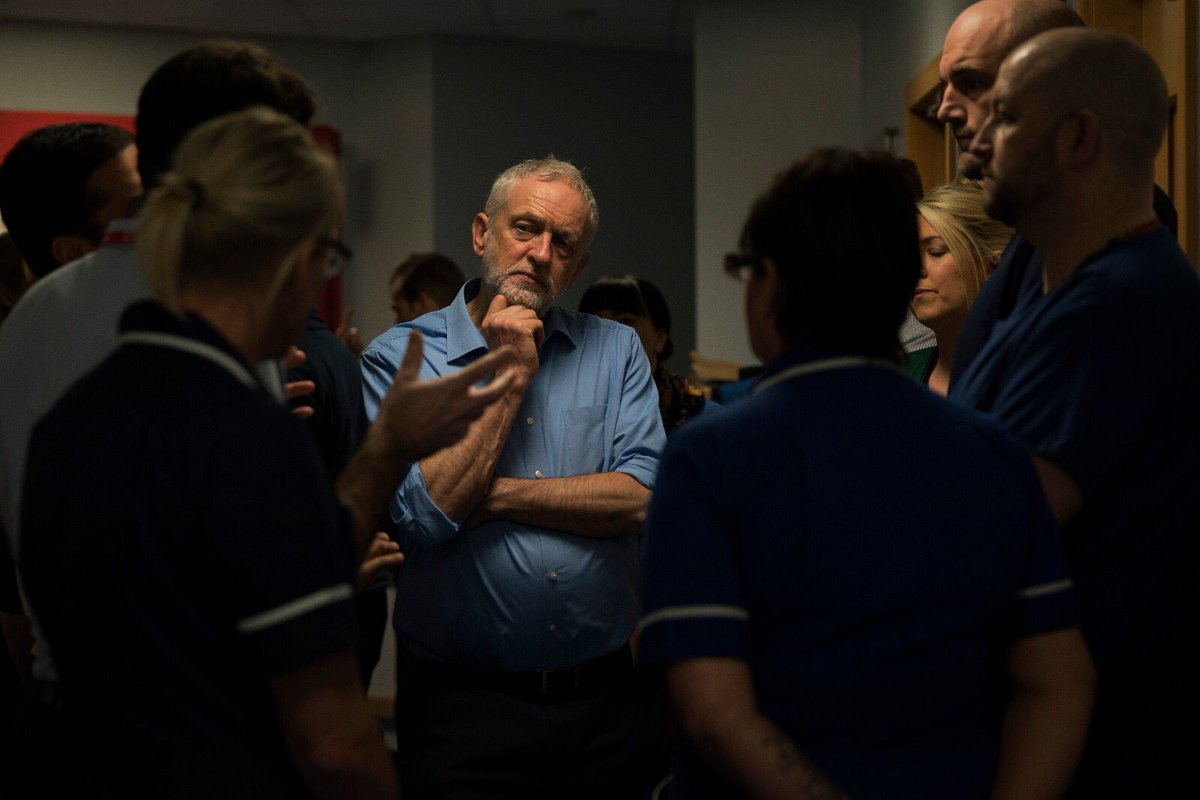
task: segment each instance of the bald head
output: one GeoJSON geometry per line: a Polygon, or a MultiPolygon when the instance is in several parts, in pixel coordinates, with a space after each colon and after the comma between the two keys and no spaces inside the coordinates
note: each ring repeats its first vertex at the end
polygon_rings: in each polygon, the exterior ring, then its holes
{"type": "Polygon", "coordinates": [[[1041,33],[1015,49],[1001,66],[992,92],[990,113],[970,147],[982,171],[985,208],[990,215],[1009,224],[1028,236],[1032,228],[1053,229],[1064,216],[1101,198],[1108,210],[1149,208],[1154,160],[1166,126],[1167,102],[1165,82],[1153,59],[1132,39],[1106,30],[1064,29],[1041,33]]]}
{"type": "MultiPolygon", "coordinates": [[[[1063,27],[1083,27],[1083,20],[1062,0],[983,0],[966,8],[954,22],[946,35],[939,67],[940,76],[945,85],[937,117],[941,121],[950,125],[964,155],[973,137],[986,117],[990,92],[1002,62],[1017,45],[1042,32],[1063,27]]],[[[972,171],[969,155],[959,165],[964,172],[972,171]]]]}
{"type": "Polygon", "coordinates": [[[1042,106],[1059,114],[1089,112],[1095,116],[1102,133],[1101,156],[1125,177],[1132,180],[1152,181],[1154,161],[1163,139],[1169,115],[1166,81],[1150,54],[1130,37],[1109,30],[1063,29],[1039,34],[1015,49],[1001,68],[1006,92],[1017,95],[1039,94],[1043,98],[1042,106]]]}

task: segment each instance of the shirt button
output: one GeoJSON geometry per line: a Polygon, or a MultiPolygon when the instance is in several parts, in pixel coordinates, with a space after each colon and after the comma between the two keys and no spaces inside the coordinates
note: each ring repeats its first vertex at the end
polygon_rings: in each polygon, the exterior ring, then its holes
{"type": "Polygon", "coordinates": [[[535,423],[533,422],[535,421],[533,417],[527,417],[526,421],[527,425],[531,426],[535,423]]]}
{"type": "Polygon", "coordinates": [[[552,571],[549,573],[549,577],[551,581],[557,581],[559,576],[558,575],[557,571],[552,571]]]}
{"type": "Polygon", "coordinates": [[[557,628],[555,624],[551,622],[548,626],[548,630],[551,632],[555,632],[557,628]]]}
{"type": "Polygon", "coordinates": [[[534,474],[535,478],[540,478],[544,475],[543,474],[540,470],[535,470],[534,474]]]}

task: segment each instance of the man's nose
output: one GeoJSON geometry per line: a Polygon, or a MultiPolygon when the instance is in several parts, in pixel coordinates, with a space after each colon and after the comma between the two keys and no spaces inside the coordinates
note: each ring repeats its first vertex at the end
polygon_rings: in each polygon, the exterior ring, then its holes
{"type": "Polygon", "coordinates": [[[531,240],[529,254],[534,261],[541,264],[547,263],[550,261],[552,253],[551,246],[551,239],[552,235],[548,230],[541,235],[531,240]]]}
{"type": "Polygon", "coordinates": [[[992,152],[992,141],[993,117],[990,113],[972,139],[967,149],[976,159],[985,162],[990,159],[992,152]]]}
{"type": "Polygon", "coordinates": [[[965,114],[959,94],[951,85],[946,85],[943,90],[936,114],[937,121],[950,124],[955,127],[960,126],[965,120],[965,114]]]}

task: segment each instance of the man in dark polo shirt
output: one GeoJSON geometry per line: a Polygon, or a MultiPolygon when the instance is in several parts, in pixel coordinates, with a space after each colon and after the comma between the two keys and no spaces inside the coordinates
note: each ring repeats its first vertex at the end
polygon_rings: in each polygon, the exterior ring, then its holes
{"type": "Polygon", "coordinates": [[[663,664],[681,724],[677,797],[954,798],[1050,796],[1067,785],[1082,743],[1091,700],[1091,668],[1075,619],[1070,586],[1053,522],[1028,456],[1001,427],[906,380],[896,367],[896,331],[919,272],[913,200],[890,156],[819,150],[788,169],[755,204],[730,267],[746,277],[746,312],[752,345],[767,367],[749,398],[682,428],[668,447],[647,518],[644,603],[638,658],[645,664],[663,664]],[[1008,701],[1003,740],[999,715],[1008,701]]]}
{"type": "MultiPolygon", "coordinates": [[[[1063,0],[982,0],[965,9],[955,20],[945,37],[939,68],[940,76],[945,85],[937,114],[938,120],[950,126],[958,143],[960,154],[958,166],[965,177],[978,178],[978,164],[970,153],[970,143],[987,114],[991,88],[1003,58],[1015,47],[1037,33],[1056,28],[1085,25],[1078,14],[1063,0]]],[[[1040,256],[1024,238],[1017,234],[1011,241],[998,264],[972,304],[959,336],[952,367],[951,384],[964,372],[989,337],[996,323],[1007,318],[1016,306],[1032,293],[1034,285],[1040,281],[1040,256]]]]}
{"type": "Polygon", "coordinates": [[[1200,281],[1172,235],[1159,224],[1152,206],[1154,163],[1169,116],[1166,84],[1152,57],[1131,39],[1109,31],[1071,29],[1045,32],[1014,50],[1002,65],[992,92],[991,112],[970,148],[982,166],[985,209],[1020,232],[1044,256],[1039,291],[1001,325],[951,391],[951,398],[1000,418],[1033,454],[1048,498],[1060,524],[1067,561],[1077,581],[1082,626],[1099,675],[1095,713],[1074,796],[1200,797],[1200,778],[1192,762],[1200,743],[1200,639],[1194,631],[1200,602],[1200,491],[1200,281]]]}

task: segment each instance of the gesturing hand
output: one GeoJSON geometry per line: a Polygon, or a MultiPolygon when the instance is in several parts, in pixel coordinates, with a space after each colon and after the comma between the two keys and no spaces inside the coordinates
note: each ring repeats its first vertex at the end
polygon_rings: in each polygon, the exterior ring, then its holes
{"type": "Polygon", "coordinates": [[[347,308],[344,312],[334,334],[349,349],[356,359],[360,359],[364,348],[357,328],[352,325],[352,317],[354,312],[352,308],[347,308]]]}
{"type": "Polygon", "coordinates": [[[492,301],[482,322],[481,330],[490,350],[494,350],[505,345],[511,345],[517,354],[512,369],[522,370],[526,384],[537,374],[539,366],[538,350],[542,343],[544,335],[543,323],[532,309],[521,305],[509,305],[505,296],[498,294],[492,301]]]}
{"type": "Polygon", "coordinates": [[[404,555],[401,551],[399,544],[392,540],[386,532],[377,532],[372,540],[366,555],[360,564],[356,574],[356,591],[360,593],[373,584],[379,575],[380,571],[396,568],[404,561],[404,555]]]}
{"type": "Polygon", "coordinates": [[[482,414],[486,407],[504,395],[521,377],[515,370],[504,369],[514,358],[514,348],[504,346],[486,355],[454,374],[426,381],[418,378],[423,351],[423,341],[419,333],[413,329],[400,367],[389,390],[382,400],[373,429],[378,428],[384,446],[400,460],[414,462],[457,442],[466,434],[470,424],[482,414]],[[473,385],[492,373],[496,373],[489,383],[479,388],[473,385]]]}
{"type": "MultiPolygon", "coordinates": [[[[316,384],[311,379],[285,382],[285,397],[289,400],[312,395],[316,388],[316,384]]],[[[283,359],[283,366],[286,371],[300,366],[306,361],[306,353],[295,346],[291,346],[283,359]]],[[[309,405],[300,405],[291,408],[291,414],[302,420],[306,420],[315,415],[315,409],[309,405]]]]}

